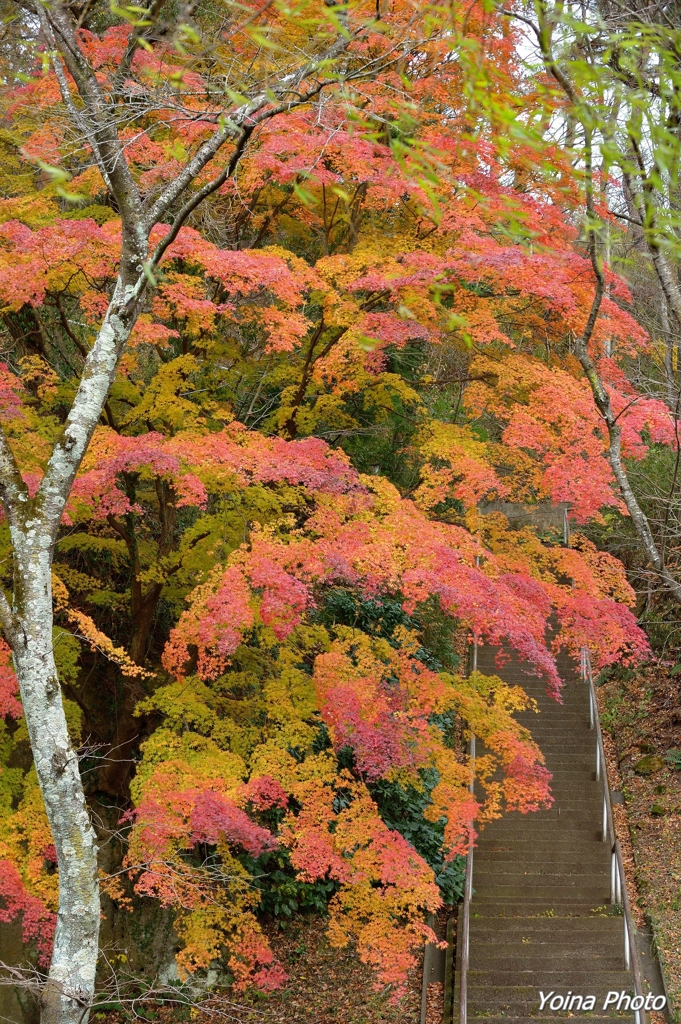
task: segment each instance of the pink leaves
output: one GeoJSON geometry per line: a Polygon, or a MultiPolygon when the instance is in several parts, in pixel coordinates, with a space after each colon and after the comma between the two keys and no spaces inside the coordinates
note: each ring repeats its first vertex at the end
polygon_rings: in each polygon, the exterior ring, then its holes
{"type": "Polygon", "coordinates": [[[430,521],[409,501],[398,501],[391,513],[370,518],[364,512],[342,524],[331,516],[324,526],[320,519],[314,520],[315,540],[292,537],[288,543],[254,537],[251,550],[240,552],[220,583],[218,575],[195,591],[189,608],[173,631],[163,662],[168,670],[179,673],[188,656],[189,645],[196,645],[199,651],[198,672],[205,678],[214,678],[224,667],[240,641],[240,633],[254,622],[248,601],[250,593],[261,592],[260,619],[283,639],[301,618],[310,603],[309,588],[315,583],[345,582],[369,596],[381,593],[402,593],[407,611],[436,594],[447,613],[468,623],[481,639],[494,644],[508,642],[544,674],[555,693],[561,687],[555,664],[543,641],[549,604],[541,601],[537,588],[528,579],[509,585],[508,578],[495,580],[473,564],[477,547],[466,530],[430,521]]]}
{"type": "Polygon", "coordinates": [[[310,602],[308,590],[303,583],[281,567],[264,545],[256,543],[246,564],[251,586],[262,593],[260,608],[260,616],[265,625],[271,626],[278,639],[283,640],[300,621],[310,602]]]}
{"type": "Polygon", "coordinates": [[[553,645],[556,650],[564,649],[577,659],[582,647],[588,647],[597,670],[620,661],[625,664],[634,664],[646,658],[650,652],[647,636],[638,625],[635,615],[624,605],[606,597],[598,597],[577,589],[572,595],[566,595],[557,600],[557,613],[561,628],[560,632],[553,645]]]}
{"type": "MultiPolygon", "coordinates": [[[[278,839],[251,818],[239,805],[247,797],[246,788],[236,779],[208,778],[209,761],[201,755],[199,770],[182,760],[165,761],[146,779],[141,799],[132,816],[134,823],[126,865],[136,878],[135,889],[139,894],[150,896],[175,910],[174,927],[185,943],[176,961],[183,976],[226,956],[238,990],[253,984],[270,991],[284,983],[286,975],[277,963],[253,913],[259,898],[234,852],[244,851],[254,858],[277,847],[278,839]],[[204,845],[217,848],[208,865],[205,860],[204,845]]],[[[262,779],[254,783],[254,806],[260,792],[263,803],[281,798],[273,779],[262,779]]],[[[237,764],[227,756],[222,765],[224,775],[237,764]]],[[[220,771],[219,760],[211,767],[220,771]]]]}
{"type": "MultiPolygon", "coordinates": [[[[320,705],[323,719],[330,728],[336,751],[346,746],[352,748],[357,772],[369,782],[373,782],[387,775],[391,769],[397,769],[406,765],[413,766],[417,753],[415,744],[410,748],[410,735],[405,723],[400,723],[399,718],[391,714],[388,707],[373,711],[368,722],[362,716],[363,709],[359,695],[347,687],[337,686],[327,690],[320,705]]],[[[377,696],[367,687],[368,695],[377,696]]]]}
{"type": "MultiPolygon", "coordinates": [[[[277,839],[266,829],[253,820],[237,804],[233,798],[220,791],[218,780],[203,780],[201,785],[194,784],[183,788],[181,778],[166,769],[179,766],[177,764],[159,768],[152,779],[151,785],[132,815],[135,822],[135,855],[146,865],[139,884],[148,892],[155,890],[164,902],[172,903],[178,894],[171,889],[165,892],[171,878],[163,868],[178,849],[188,850],[200,844],[218,845],[223,842],[244,850],[254,857],[277,847],[277,839]]],[[[190,884],[184,897],[188,906],[194,901],[190,884]]]]}
{"type": "Polygon", "coordinates": [[[190,658],[190,648],[195,647],[198,652],[197,672],[203,679],[214,679],[228,665],[230,657],[241,642],[243,631],[251,626],[254,620],[253,610],[250,603],[251,594],[241,570],[232,565],[223,572],[214,571],[207,582],[194,591],[192,605],[181,616],[177,626],[172,630],[163,655],[164,668],[178,677],[185,675],[186,665],[190,658]]]}
{"type": "Polygon", "coordinates": [[[23,416],[22,403],[22,396],[25,392],[24,386],[19,378],[9,370],[7,364],[0,362],[0,421],[6,421],[23,416]]]}
{"type": "Polygon", "coordinates": [[[190,648],[195,647],[198,653],[197,672],[204,679],[213,679],[228,666],[230,657],[241,642],[244,631],[254,624],[256,606],[264,625],[271,626],[277,638],[284,639],[300,620],[309,603],[308,589],[304,584],[282,568],[280,561],[271,558],[267,547],[255,543],[251,559],[244,553],[239,554],[240,565],[231,565],[223,573],[218,569],[211,574],[207,582],[194,591],[189,609],[182,614],[177,626],[172,630],[163,658],[164,667],[179,677],[185,674],[185,666],[190,657],[190,648]],[[254,598],[254,592],[261,594],[259,604],[254,598]]]}
{"type": "Polygon", "coordinates": [[[19,697],[19,686],[17,677],[12,666],[11,650],[4,640],[0,640],[0,717],[10,716],[15,719],[23,718],[23,709],[19,697]]]}
{"type": "Polygon", "coordinates": [[[208,790],[209,791],[178,794],[178,800],[190,799],[193,804],[189,815],[191,842],[215,844],[223,839],[230,843],[241,847],[255,858],[266,850],[275,848],[277,844],[275,837],[265,829],[253,822],[248,815],[224,795],[208,790]]]}
{"type": "Polygon", "coordinates": [[[29,894],[24,885],[20,875],[15,866],[9,860],[0,860],[0,923],[8,923],[20,917],[22,918],[22,937],[24,942],[36,941],[38,951],[38,961],[41,967],[49,965],[56,922],[56,914],[46,908],[38,898],[29,894]]]}
{"type": "Polygon", "coordinates": [[[268,810],[274,808],[286,808],[288,801],[288,796],[281,785],[279,781],[267,775],[251,778],[244,788],[244,794],[247,800],[258,810],[268,810]]]}
{"type": "Polygon", "coordinates": [[[189,505],[204,507],[209,494],[232,489],[236,481],[244,487],[251,483],[276,484],[284,482],[305,487],[314,492],[333,493],[361,490],[358,475],[342,452],[336,452],[319,439],[309,438],[291,442],[249,431],[237,422],[212,435],[185,431],[171,438],[154,431],[137,436],[122,435],[102,426],[97,429],[81,471],[75,482],[68,508],[68,516],[74,521],[79,515],[100,519],[133,511],[141,515],[144,511],[131,503],[122,484],[122,474],[138,473],[147,479],[157,478],[171,483],[175,491],[177,506],[189,505]]]}
{"type": "MultiPolygon", "coordinates": [[[[601,518],[603,507],[613,507],[625,512],[607,456],[607,433],[595,406],[588,383],[558,366],[547,367],[537,359],[518,354],[506,356],[502,374],[491,360],[477,359],[475,369],[482,377],[467,390],[465,401],[470,415],[491,414],[503,425],[503,445],[529,453],[539,464],[543,493],[557,502],[571,502],[571,517],[579,523],[601,518]],[[482,376],[486,373],[491,376],[483,383],[482,376]]],[[[648,452],[647,435],[652,441],[668,444],[673,442],[673,429],[668,411],[662,402],[635,394],[612,360],[601,360],[611,399],[622,433],[623,450],[627,457],[641,459],[648,452]]]]}
{"type": "Polygon", "coordinates": [[[43,302],[47,291],[53,288],[61,290],[67,277],[81,275],[82,290],[86,289],[88,279],[110,278],[115,274],[116,264],[120,250],[120,229],[108,223],[101,227],[92,219],[61,220],[48,227],[32,230],[16,221],[9,221],[0,226],[0,300],[12,309],[18,309],[26,303],[36,306],[43,302]]]}
{"type": "Polygon", "coordinates": [[[130,511],[142,511],[133,505],[119,483],[120,475],[126,473],[145,473],[148,477],[173,478],[180,475],[181,463],[178,457],[167,449],[163,435],[151,431],[139,437],[122,435],[101,426],[96,432],[84,462],[84,470],[75,480],[68,506],[71,515],[81,505],[85,506],[95,518],[104,519],[109,515],[121,515],[130,511]]]}
{"type": "Polygon", "coordinates": [[[522,740],[516,732],[499,730],[486,738],[486,742],[492,747],[499,756],[504,767],[504,777],[502,785],[507,810],[515,810],[526,813],[549,807],[553,801],[550,790],[551,773],[537,760],[537,747],[531,742],[522,740]]]}

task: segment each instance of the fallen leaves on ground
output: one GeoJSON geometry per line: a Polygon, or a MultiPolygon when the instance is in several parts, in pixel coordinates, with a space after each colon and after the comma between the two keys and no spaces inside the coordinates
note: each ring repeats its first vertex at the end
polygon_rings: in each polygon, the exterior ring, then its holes
{"type": "Polygon", "coordinates": [[[612,741],[609,769],[611,785],[621,787],[627,804],[613,807],[631,893],[637,889],[637,899],[633,911],[640,922],[642,912],[651,922],[669,994],[672,1013],[676,1020],[681,1010],[681,837],[681,773],[668,761],[648,776],[635,769],[645,755],[656,755],[664,759],[668,751],[681,748],[680,683],[658,664],[652,663],[634,673],[621,673],[602,687],[599,693],[603,724],[612,741]],[[631,844],[630,848],[626,828],[627,822],[631,844]],[[635,861],[635,870],[629,848],[635,861]]]}

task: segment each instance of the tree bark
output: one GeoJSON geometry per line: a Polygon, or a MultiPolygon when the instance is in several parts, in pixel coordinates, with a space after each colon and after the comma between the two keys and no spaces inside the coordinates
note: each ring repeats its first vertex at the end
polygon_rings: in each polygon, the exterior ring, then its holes
{"type": "Polygon", "coordinates": [[[93,991],[97,961],[100,914],[96,837],[89,816],[79,772],[78,760],[69,736],[52,648],[51,550],[44,532],[28,528],[16,552],[17,567],[21,573],[22,591],[14,602],[18,623],[12,648],[38,778],[53,836],[59,872],[59,906],[53,952],[48,981],[43,991],[41,1021],[45,1024],[66,1024],[85,1019],[93,991]]]}
{"type": "Polygon", "coordinates": [[[136,280],[119,277],[106,317],[85,364],[77,395],[35,498],[30,498],[5,435],[0,430],[0,494],[10,530],[13,554],[13,605],[0,596],[0,620],[12,651],[36,770],[56,850],[59,873],[59,904],[53,953],[47,982],[42,993],[41,1024],[86,1024],[93,995],[97,965],[100,912],[96,837],[89,816],[75,752],[68,731],[53,652],[53,604],[51,574],[54,546],[63,511],[76,473],[97,424],[124,346],[137,318],[147,279],[140,273],[136,280]]]}

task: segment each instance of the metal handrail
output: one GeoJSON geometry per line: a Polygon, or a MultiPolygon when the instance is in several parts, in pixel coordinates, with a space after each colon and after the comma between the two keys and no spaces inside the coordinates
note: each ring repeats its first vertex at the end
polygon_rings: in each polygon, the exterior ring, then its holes
{"type": "MultiPolygon", "coordinates": [[[[459,1024],[467,1024],[467,979],[469,964],[470,942],[470,905],[473,889],[473,825],[471,821],[471,831],[466,859],[466,866],[460,931],[457,935],[457,943],[461,943],[461,957],[459,973],[459,1024]]],[[[471,771],[469,786],[469,790],[473,795],[475,784],[476,736],[472,731],[469,742],[469,764],[471,771]]],[[[477,633],[473,631],[472,657],[471,672],[476,672],[478,667],[478,650],[477,633]]],[[[476,559],[476,565],[480,566],[480,555],[476,559]]]]}
{"type": "MultiPolygon", "coordinates": [[[[633,974],[635,996],[644,999],[641,970],[636,940],[636,931],[628,895],[620,845],[616,835],[606,761],[590,656],[588,648],[583,647],[581,651],[581,669],[582,679],[589,685],[590,711],[590,725],[596,732],[596,781],[603,781],[603,805],[602,838],[604,842],[609,840],[611,845],[611,871],[610,888],[611,903],[616,906],[621,905],[623,910],[624,930],[624,950],[626,971],[631,969],[633,974]]],[[[643,1007],[634,1011],[638,1024],[646,1024],[646,1016],[643,1007]]]]}
{"type": "MultiPolygon", "coordinates": [[[[470,942],[470,904],[472,896],[473,870],[473,849],[472,828],[471,824],[471,834],[466,859],[466,865],[460,935],[456,937],[461,943],[461,956],[459,978],[459,1024],[467,1024],[467,978],[469,966],[470,942]]],[[[476,742],[475,734],[471,734],[469,745],[469,762],[471,769],[471,780],[469,784],[470,793],[474,792],[475,772],[476,742]]],[[[477,644],[474,644],[474,653],[477,654],[477,644]]]]}

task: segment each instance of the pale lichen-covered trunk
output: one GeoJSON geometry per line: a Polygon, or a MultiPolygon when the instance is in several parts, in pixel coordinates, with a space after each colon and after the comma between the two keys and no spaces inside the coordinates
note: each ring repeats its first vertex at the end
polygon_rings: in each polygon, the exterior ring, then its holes
{"type": "Polygon", "coordinates": [[[77,756],[70,739],[53,652],[52,556],[63,512],[76,473],[100,417],[120,356],[137,318],[144,289],[144,275],[125,282],[119,277],[105,320],[87,359],[76,397],[35,498],[30,498],[5,437],[0,433],[0,488],[11,535],[13,555],[13,600],[11,610],[1,594],[0,609],[4,631],[12,649],[36,771],[54,841],[59,873],[59,901],[55,939],[48,979],[41,997],[41,1024],[86,1024],[95,991],[100,917],[97,844],[86,803],[77,756]]]}
{"type": "Polygon", "coordinates": [[[21,591],[16,598],[17,640],[14,646],[14,659],[38,778],[53,836],[59,871],[59,905],[56,931],[48,982],[43,992],[41,1020],[44,1024],[72,1024],[85,1021],[94,990],[100,917],[96,838],[87,809],[76,754],[70,741],[53,654],[52,628],[51,557],[49,540],[28,530],[25,540],[15,555],[21,574],[21,591]]]}

